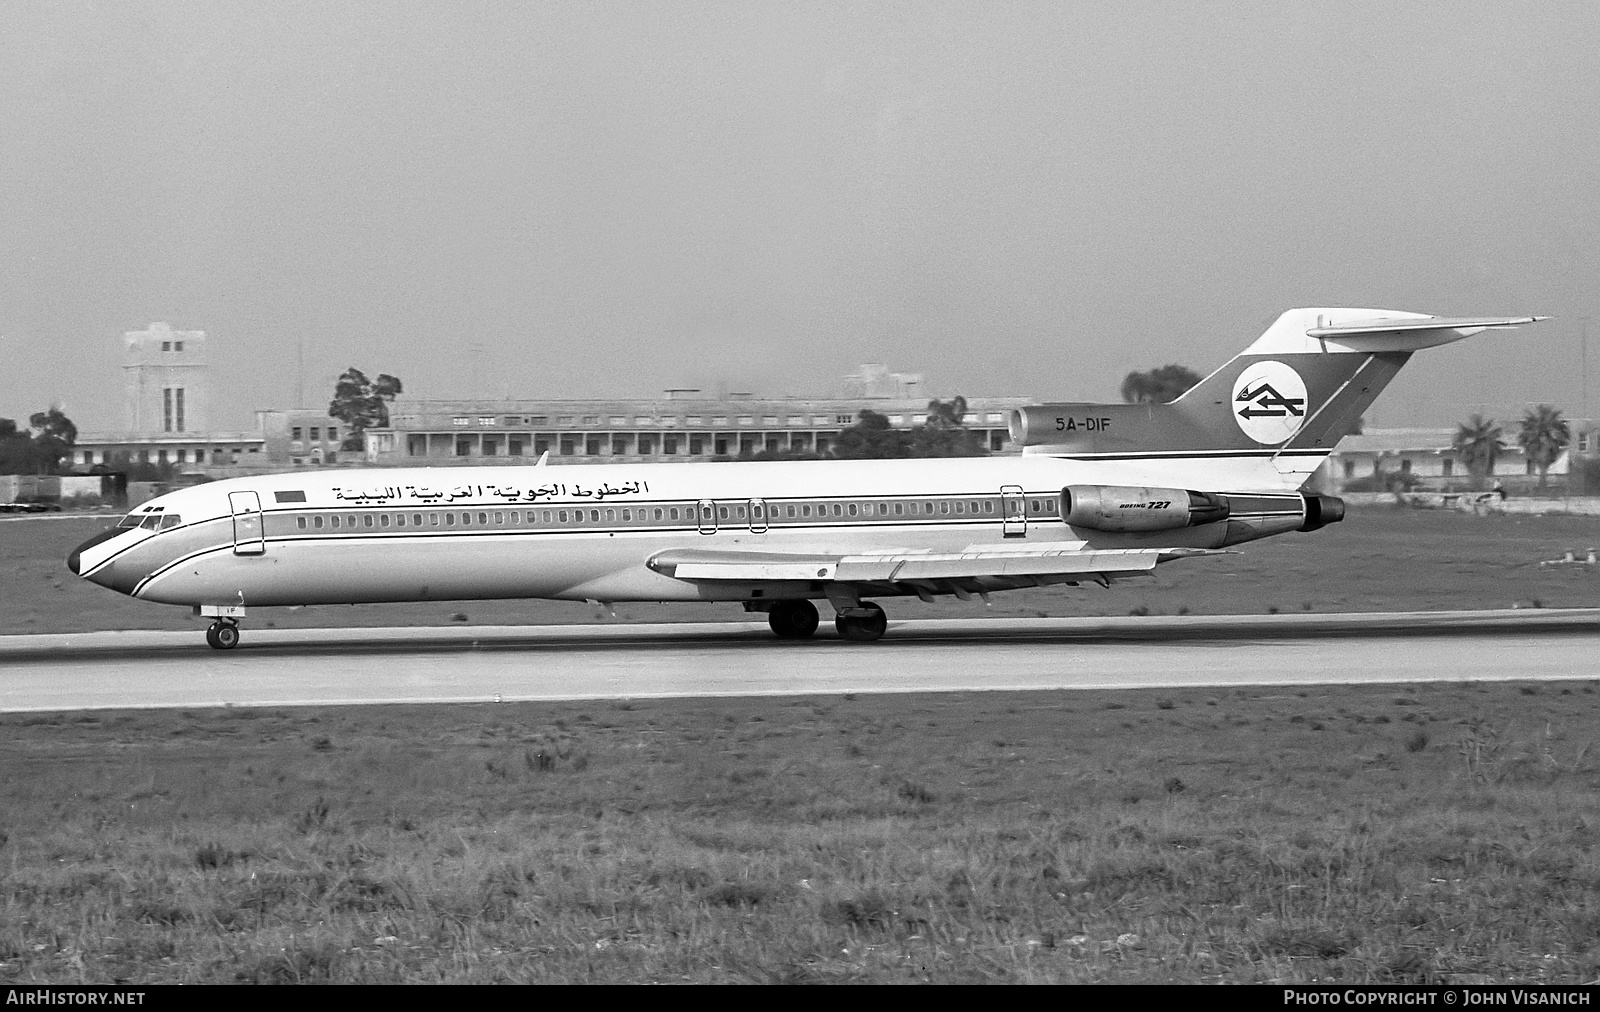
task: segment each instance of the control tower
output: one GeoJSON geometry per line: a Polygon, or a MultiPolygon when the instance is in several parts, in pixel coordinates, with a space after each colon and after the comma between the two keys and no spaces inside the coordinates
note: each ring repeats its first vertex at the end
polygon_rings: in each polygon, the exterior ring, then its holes
{"type": "Polygon", "coordinates": [[[205,331],[175,331],[165,322],[156,322],[144,331],[125,332],[124,379],[125,395],[124,418],[125,431],[138,434],[205,432],[208,424],[207,407],[209,396],[208,364],[205,352],[205,331]]]}

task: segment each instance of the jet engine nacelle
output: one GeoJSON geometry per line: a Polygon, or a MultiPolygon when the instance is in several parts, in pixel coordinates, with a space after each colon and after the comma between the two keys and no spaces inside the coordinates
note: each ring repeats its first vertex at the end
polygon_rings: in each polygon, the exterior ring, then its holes
{"type": "MultiPolygon", "coordinates": [[[[1097,435],[1127,428],[1120,416],[1127,413],[1128,405],[1062,404],[1045,404],[1021,407],[1011,412],[1008,421],[1011,441],[1017,446],[1070,445],[1092,442],[1097,435]]],[[[1137,406],[1137,415],[1148,417],[1148,407],[1137,406]]]]}
{"type": "Polygon", "coordinates": [[[1061,514],[1067,525],[1108,532],[1132,532],[1177,529],[1224,520],[1230,516],[1231,507],[1227,497],[1214,493],[1178,489],[1120,486],[1074,485],[1063,489],[1061,495],[1061,514]]]}

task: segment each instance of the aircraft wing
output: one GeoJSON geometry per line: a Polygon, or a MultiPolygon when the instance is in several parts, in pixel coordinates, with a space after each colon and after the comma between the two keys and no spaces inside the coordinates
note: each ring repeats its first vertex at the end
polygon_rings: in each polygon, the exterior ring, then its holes
{"type": "Polygon", "coordinates": [[[1071,582],[1075,579],[1105,583],[1113,579],[1147,574],[1160,563],[1184,557],[1225,553],[1209,549],[1173,548],[1085,550],[1082,542],[1058,542],[1029,546],[971,546],[959,552],[888,551],[868,554],[822,553],[785,553],[760,551],[680,549],[660,552],[647,565],[664,575],[691,582],[776,582],[791,581],[866,584],[902,583],[933,590],[984,589],[1041,583],[1071,582]]]}

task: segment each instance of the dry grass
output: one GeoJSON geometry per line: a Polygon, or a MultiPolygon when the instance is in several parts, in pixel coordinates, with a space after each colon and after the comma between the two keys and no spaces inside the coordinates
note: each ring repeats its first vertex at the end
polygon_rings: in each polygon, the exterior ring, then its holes
{"type": "MultiPolygon", "coordinates": [[[[1448,512],[1366,508],[1353,511],[1347,522],[1308,534],[1292,534],[1241,547],[1242,555],[1180,562],[1161,567],[1155,578],[1099,589],[1048,589],[995,595],[993,609],[947,598],[928,605],[914,599],[886,601],[892,617],[925,618],[982,616],[1268,613],[1505,608],[1513,606],[1586,607],[1600,604],[1600,566],[1539,567],[1539,560],[1559,558],[1567,549],[1583,550],[1598,540],[1592,518],[1479,516],[1448,512]]],[[[73,577],[63,563],[71,548],[107,525],[104,517],[72,520],[36,519],[0,522],[0,611],[0,634],[108,629],[199,629],[198,622],[183,609],[130,600],[73,577]]],[[[582,603],[523,601],[472,601],[398,605],[335,606],[257,610],[247,625],[280,627],[479,624],[582,623],[612,619],[582,603]]],[[[736,605],[674,605],[622,604],[616,610],[621,621],[708,621],[747,618],[736,605]]]]}
{"type": "Polygon", "coordinates": [[[1591,980],[1600,974],[1600,761],[1592,747],[1600,704],[1593,682],[1565,684],[1021,694],[38,715],[0,717],[0,978],[9,981],[1286,981],[1591,980]]]}

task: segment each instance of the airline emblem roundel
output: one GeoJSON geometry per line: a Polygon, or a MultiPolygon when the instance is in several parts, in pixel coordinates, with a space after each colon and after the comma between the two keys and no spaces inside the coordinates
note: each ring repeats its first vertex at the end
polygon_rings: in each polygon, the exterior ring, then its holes
{"type": "Polygon", "coordinates": [[[1253,364],[1245,369],[1236,380],[1232,408],[1235,419],[1243,433],[1257,443],[1275,445],[1284,443],[1296,433],[1305,421],[1308,401],[1305,383],[1292,367],[1279,361],[1265,360],[1253,364]]]}

